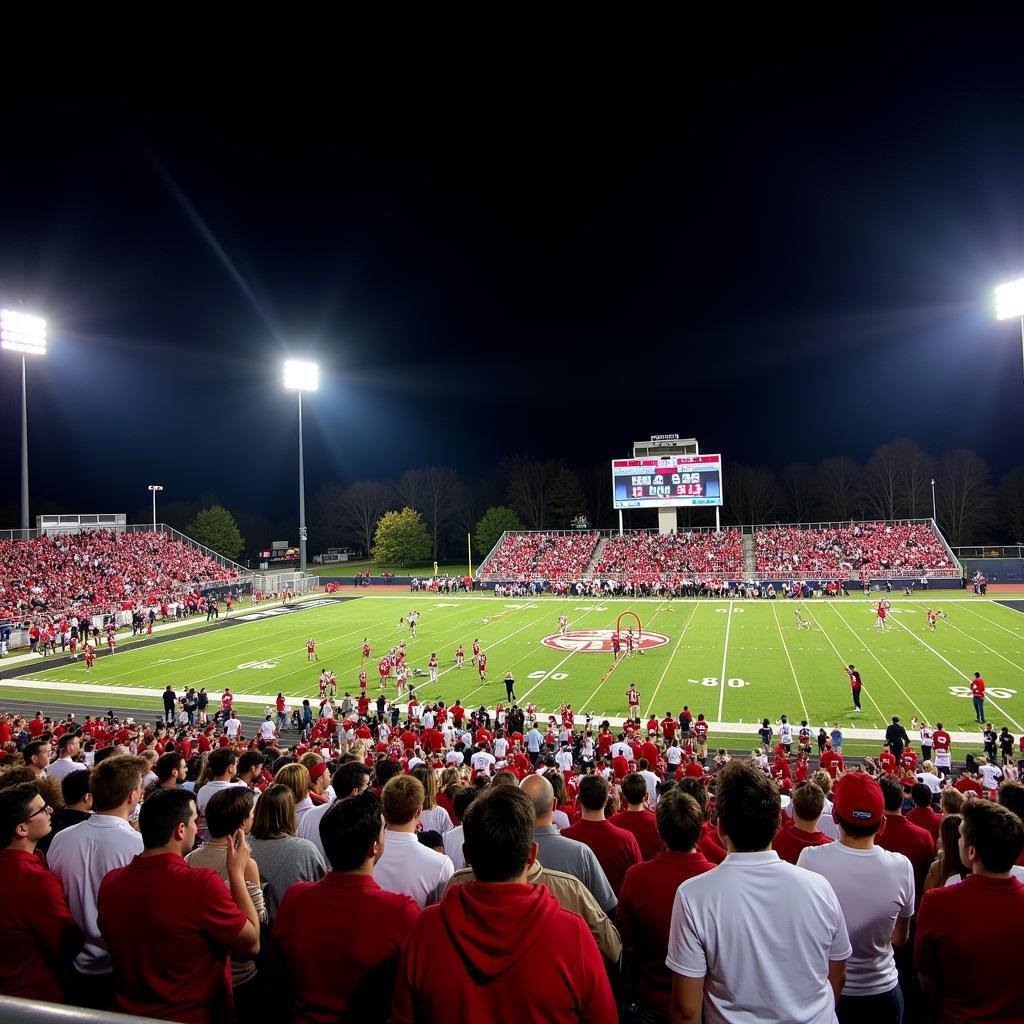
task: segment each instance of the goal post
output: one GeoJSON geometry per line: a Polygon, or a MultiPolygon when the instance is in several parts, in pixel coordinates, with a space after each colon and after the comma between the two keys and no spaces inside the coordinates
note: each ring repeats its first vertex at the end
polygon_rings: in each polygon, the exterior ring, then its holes
{"type": "Polygon", "coordinates": [[[627,611],[622,613],[617,617],[616,624],[616,635],[621,638],[622,630],[622,620],[625,618],[632,618],[636,624],[637,640],[642,636],[642,625],[638,615],[632,611],[627,611]]]}

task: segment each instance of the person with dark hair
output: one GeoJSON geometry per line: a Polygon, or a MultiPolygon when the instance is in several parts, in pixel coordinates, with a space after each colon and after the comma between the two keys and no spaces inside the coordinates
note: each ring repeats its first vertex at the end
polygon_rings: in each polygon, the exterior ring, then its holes
{"type": "Polygon", "coordinates": [[[928,890],[920,904],[913,960],[924,992],[940,1009],[938,1021],[1019,1021],[1024,1003],[1024,972],[1012,968],[1000,971],[997,979],[992,976],[991,943],[979,940],[978,922],[1019,921],[1024,913],[1024,886],[1011,872],[1024,847],[1024,821],[1005,806],[986,800],[966,800],[961,812],[960,839],[960,859],[973,872],[960,883],[928,890]]]}
{"type": "Polygon", "coordinates": [[[224,861],[229,886],[210,868],[190,868],[183,857],[193,848],[197,830],[197,812],[194,795],[178,788],[157,793],[144,803],[138,820],[145,851],[128,865],[111,871],[101,883],[98,899],[98,923],[108,945],[114,974],[115,1007],[119,1012],[193,1024],[232,1019],[232,990],[226,967],[227,957],[250,960],[259,952],[259,920],[244,878],[250,852],[241,828],[228,838],[224,861]],[[163,941],[143,941],[159,935],[163,941]]]}
{"type": "Polygon", "coordinates": [[[896,779],[884,776],[877,781],[882,791],[885,807],[885,827],[879,834],[876,841],[881,848],[905,855],[914,867],[915,887],[918,903],[923,892],[925,877],[935,855],[935,841],[930,832],[908,821],[902,814],[904,796],[902,784],[896,779]]]}
{"type": "Polygon", "coordinates": [[[52,809],[48,806],[34,783],[25,782],[0,791],[0,890],[4,894],[0,904],[0,994],[50,1002],[63,1002],[63,975],[84,943],[84,936],[71,914],[59,881],[41,862],[35,852],[37,844],[49,832],[52,809]]]}
{"type": "Polygon", "coordinates": [[[251,790],[255,791],[256,785],[262,775],[264,764],[264,756],[262,752],[257,750],[247,750],[239,757],[236,766],[236,773],[235,778],[251,790]]]}
{"type": "Polygon", "coordinates": [[[645,808],[644,803],[648,796],[647,780],[638,773],[630,773],[623,778],[621,786],[622,794],[628,806],[608,819],[612,825],[630,832],[636,840],[644,861],[649,861],[667,849],[659,832],[655,813],[645,808]]]}
{"type": "Polygon", "coordinates": [[[187,773],[187,762],[178,751],[170,751],[160,756],[154,766],[153,771],[156,777],[156,781],[153,785],[151,792],[167,789],[174,789],[179,787],[185,780],[187,773]]]}
{"type": "Polygon", "coordinates": [[[879,784],[865,773],[850,773],[837,782],[832,812],[840,835],[837,843],[806,849],[799,855],[798,866],[827,878],[841,905],[853,948],[837,1013],[840,1024],[901,1024],[905,1006],[893,950],[906,944],[915,903],[915,886],[912,866],[906,857],[880,848],[875,839],[888,820],[884,813],[884,798],[879,784]]]}
{"type": "Polygon", "coordinates": [[[459,871],[466,866],[463,848],[464,838],[464,829],[462,822],[470,805],[480,792],[472,787],[463,787],[456,791],[452,801],[453,817],[459,822],[454,827],[443,835],[444,852],[451,859],[455,871],[459,871]]]}
{"type": "Polygon", "coordinates": [[[420,909],[410,896],[383,891],[374,880],[374,867],[384,850],[385,832],[380,799],[372,791],[338,798],[320,819],[320,841],[332,869],[318,882],[297,882],[288,889],[275,919],[272,940],[278,958],[287,969],[295,1024],[322,1024],[326,1021],[355,1020],[369,1024],[387,1021],[389,1005],[380,993],[392,991],[399,956],[420,909]],[[331,933],[332,953],[347,968],[341,972],[325,972],[322,961],[309,955],[310,933],[331,933]],[[339,919],[361,922],[358,929],[336,929],[339,919]]]}
{"type": "Polygon", "coordinates": [[[517,787],[499,786],[479,795],[467,809],[464,823],[466,855],[476,879],[447,889],[440,904],[426,908],[413,924],[399,967],[391,1011],[392,1024],[410,1024],[422,1020],[447,1020],[459,1024],[486,1020],[496,1024],[547,1024],[551,1021],[617,1024],[617,1010],[600,952],[587,926],[578,915],[565,911],[545,886],[528,883],[528,873],[538,851],[534,838],[534,802],[517,787]],[[523,1000],[527,988],[542,998],[523,1000]]]}
{"type": "Polygon", "coordinates": [[[635,976],[641,1020],[668,1021],[672,987],[672,973],[665,964],[671,922],[672,902],[667,896],[674,893],[685,880],[714,869],[714,865],[695,849],[704,825],[703,809],[694,798],[676,787],[660,797],[655,814],[659,836],[665,849],[649,861],[632,867],[627,871],[616,910],[616,921],[621,932],[627,960],[635,976]]]}
{"type": "Polygon", "coordinates": [[[89,772],[93,811],[89,818],[60,832],[52,841],[47,852],[47,863],[61,881],[71,912],[87,937],[68,980],[68,1002],[90,1009],[109,1009],[113,998],[112,968],[105,940],[97,925],[97,895],[101,884],[110,872],[131,862],[143,849],[142,839],[129,823],[143,794],[142,778],[146,770],[145,759],[130,755],[114,755],[89,772]]]}
{"type": "Polygon", "coordinates": [[[24,763],[33,773],[37,777],[42,776],[49,766],[52,749],[50,739],[37,739],[31,741],[22,748],[22,755],[24,763]]]}
{"type": "Polygon", "coordinates": [[[74,771],[64,777],[61,783],[61,794],[65,805],[54,810],[51,816],[51,831],[38,842],[36,849],[45,855],[56,835],[63,830],[87,820],[92,814],[92,796],[90,790],[89,771],[82,772],[74,771]]]}
{"type": "Polygon", "coordinates": [[[593,851],[602,867],[614,893],[618,897],[626,872],[633,865],[642,862],[643,857],[636,839],[632,833],[612,825],[604,816],[609,794],[608,782],[600,775],[586,775],[580,780],[578,797],[582,812],[582,819],[562,832],[563,837],[583,843],[593,851]]]}
{"type": "Polygon", "coordinates": [[[910,793],[914,806],[906,815],[907,821],[929,832],[937,844],[941,820],[941,816],[932,809],[932,792],[929,786],[918,781],[911,788],[910,793]]]}
{"type": "MultiPolygon", "coordinates": [[[[330,788],[334,791],[337,800],[360,794],[368,789],[371,773],[370,768],[361,761],[352,760],[341,764],[333,774],[330,788]]],[[[327,855],[321,844],[320,824],[333,803],[326,803],[308,810],[297,824],[296,834],[314,844],[321,853],[327,855]]]]}
{"type": "Polygon", "coordinates": [[[69,774],[73,772],[87,770],[87,766],[75,760],[79,756],[81,748],[80,734],[76,732],[68,732],[60,736],[57,742],[58,758],[49,765],[45,773],[59,782],[69,774]]]}
{"type": "Polygon", "coordinates": [[[770,848],[778,826],[781,803],[777,787],[753,763],[733,760],[716,775],[716,804],[719,829],[729,854],[718,868],[687,880],[675,893],[666,963],[674,974],[671,1001],[672,1020],[700,1021],[702,1010],[707,1024],[754,1018],[767,1023],[793,1019],[793,1007],[797,1007],[804,1024],[833,1024],[851,947],[841,908],[827,880],[785,862],[770,848]],[[751,942],[751,934],[765,919],[770,913],[771,943],[751,942]],[[786,950],[786,970],[779,970],[777,950],[786,950]]]}

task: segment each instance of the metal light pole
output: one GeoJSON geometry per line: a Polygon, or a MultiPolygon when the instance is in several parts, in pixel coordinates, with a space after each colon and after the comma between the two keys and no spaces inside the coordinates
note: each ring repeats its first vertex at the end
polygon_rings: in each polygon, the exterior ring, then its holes
{"type": "Polygon", "coordinates": [[[937,523],[936,508],[935,486],[936,482],[934,478],[930,480],[932,496],[933,517],[933,522],[937,523]]]}
{"type": "Polygon", "coordinates": [[[46,320],[14,310],[4,309],[0,311],[0,349],[20,353],[22,366],[21,468],[22,472],[21,489],[21,530],[29,530],[29,490],[27,400],[27,382],[26,355],[46,355],[47,341],[46,320]]]}
{"type": "Polygon", "coordinates": [[[299,521],[300,571],[305,573],[307,568],[307,533],[305,519],[304,481],[303,437],[302,420],[302,391],[317,391],[319,384],[319,368],[317,363],[289,360],[284,363],[284,385],[286,389],[298,391],[298,428],[299,482],[299,521]]]}
{"type": "Polygon", "coordinates": [[[162,485],[154,485],[152,484],[148,486],[148,490],[152,493],[152,518],[153,530],[155,533],[157,524],[156,507],[156,493],[164,489],[162,485]]]}
{"type": "Polygon", "coordinates": [[[994,291],[996,318],[1000,320],[1019,319],[1021,330],[1022,362],[1024,359],[1024,277],[997,286],[994,291]]]}

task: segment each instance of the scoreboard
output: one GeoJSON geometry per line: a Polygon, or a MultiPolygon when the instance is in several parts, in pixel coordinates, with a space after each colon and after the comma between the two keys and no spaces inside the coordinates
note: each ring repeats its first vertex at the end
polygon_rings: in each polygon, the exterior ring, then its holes
{"type": "Polygon", "coordinates": [[[721,455],[684,455],[622,459],[612,461],[613,503],[616,509],[674,506],[678,507],[722,506],[721,455]]]}

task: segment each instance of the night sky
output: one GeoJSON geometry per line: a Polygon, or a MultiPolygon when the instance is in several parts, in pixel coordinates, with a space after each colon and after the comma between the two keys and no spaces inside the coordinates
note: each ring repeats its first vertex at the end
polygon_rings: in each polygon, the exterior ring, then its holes
{"type": "MultiPolygon", "coordinates": [[[[165,484],[164,501],[215,494],[228,505],[281,517],[295,508],[296,400],[279,385],[285,356],[319,359],[323,388],[305,401],[308,493],[325,483],[396,476],[411,465],[450,464],[469,477],[486,475],[503,456],[518,451],[583,467],[630,454],[632,440],[675,431],[732,461],[773,465],[845,454],[864,460],[880,442],[907,435],[935,453],[960,445],[975,448],[998,472],[1021,460],[1024,406],[1019,330],[992,319],[992,286],[1024,272],[1024,86],[1018,21],[880,23],[821,40],[797,35],[703,47],[699,38],[681,39],[674,57],[632,49],[630,66],[605,51],[576,67],[564,52],[535,76],[527,61],[516,74],[380,77],[323,83],[283,74],[271,93],[237,84],[161,94],[136,87],[90,94],[87,81],[7,98],[6,124],[18,124],[19,146],[0,160],[0,301],[49,318],[51,354],[28,367],[33,506],[134,513],[148,505],[147,483],[165,484]]],[[[20,377],[16,357],[0,359],[0,432],[8,458],[0,505],[17,526],[20,377]]]]}

